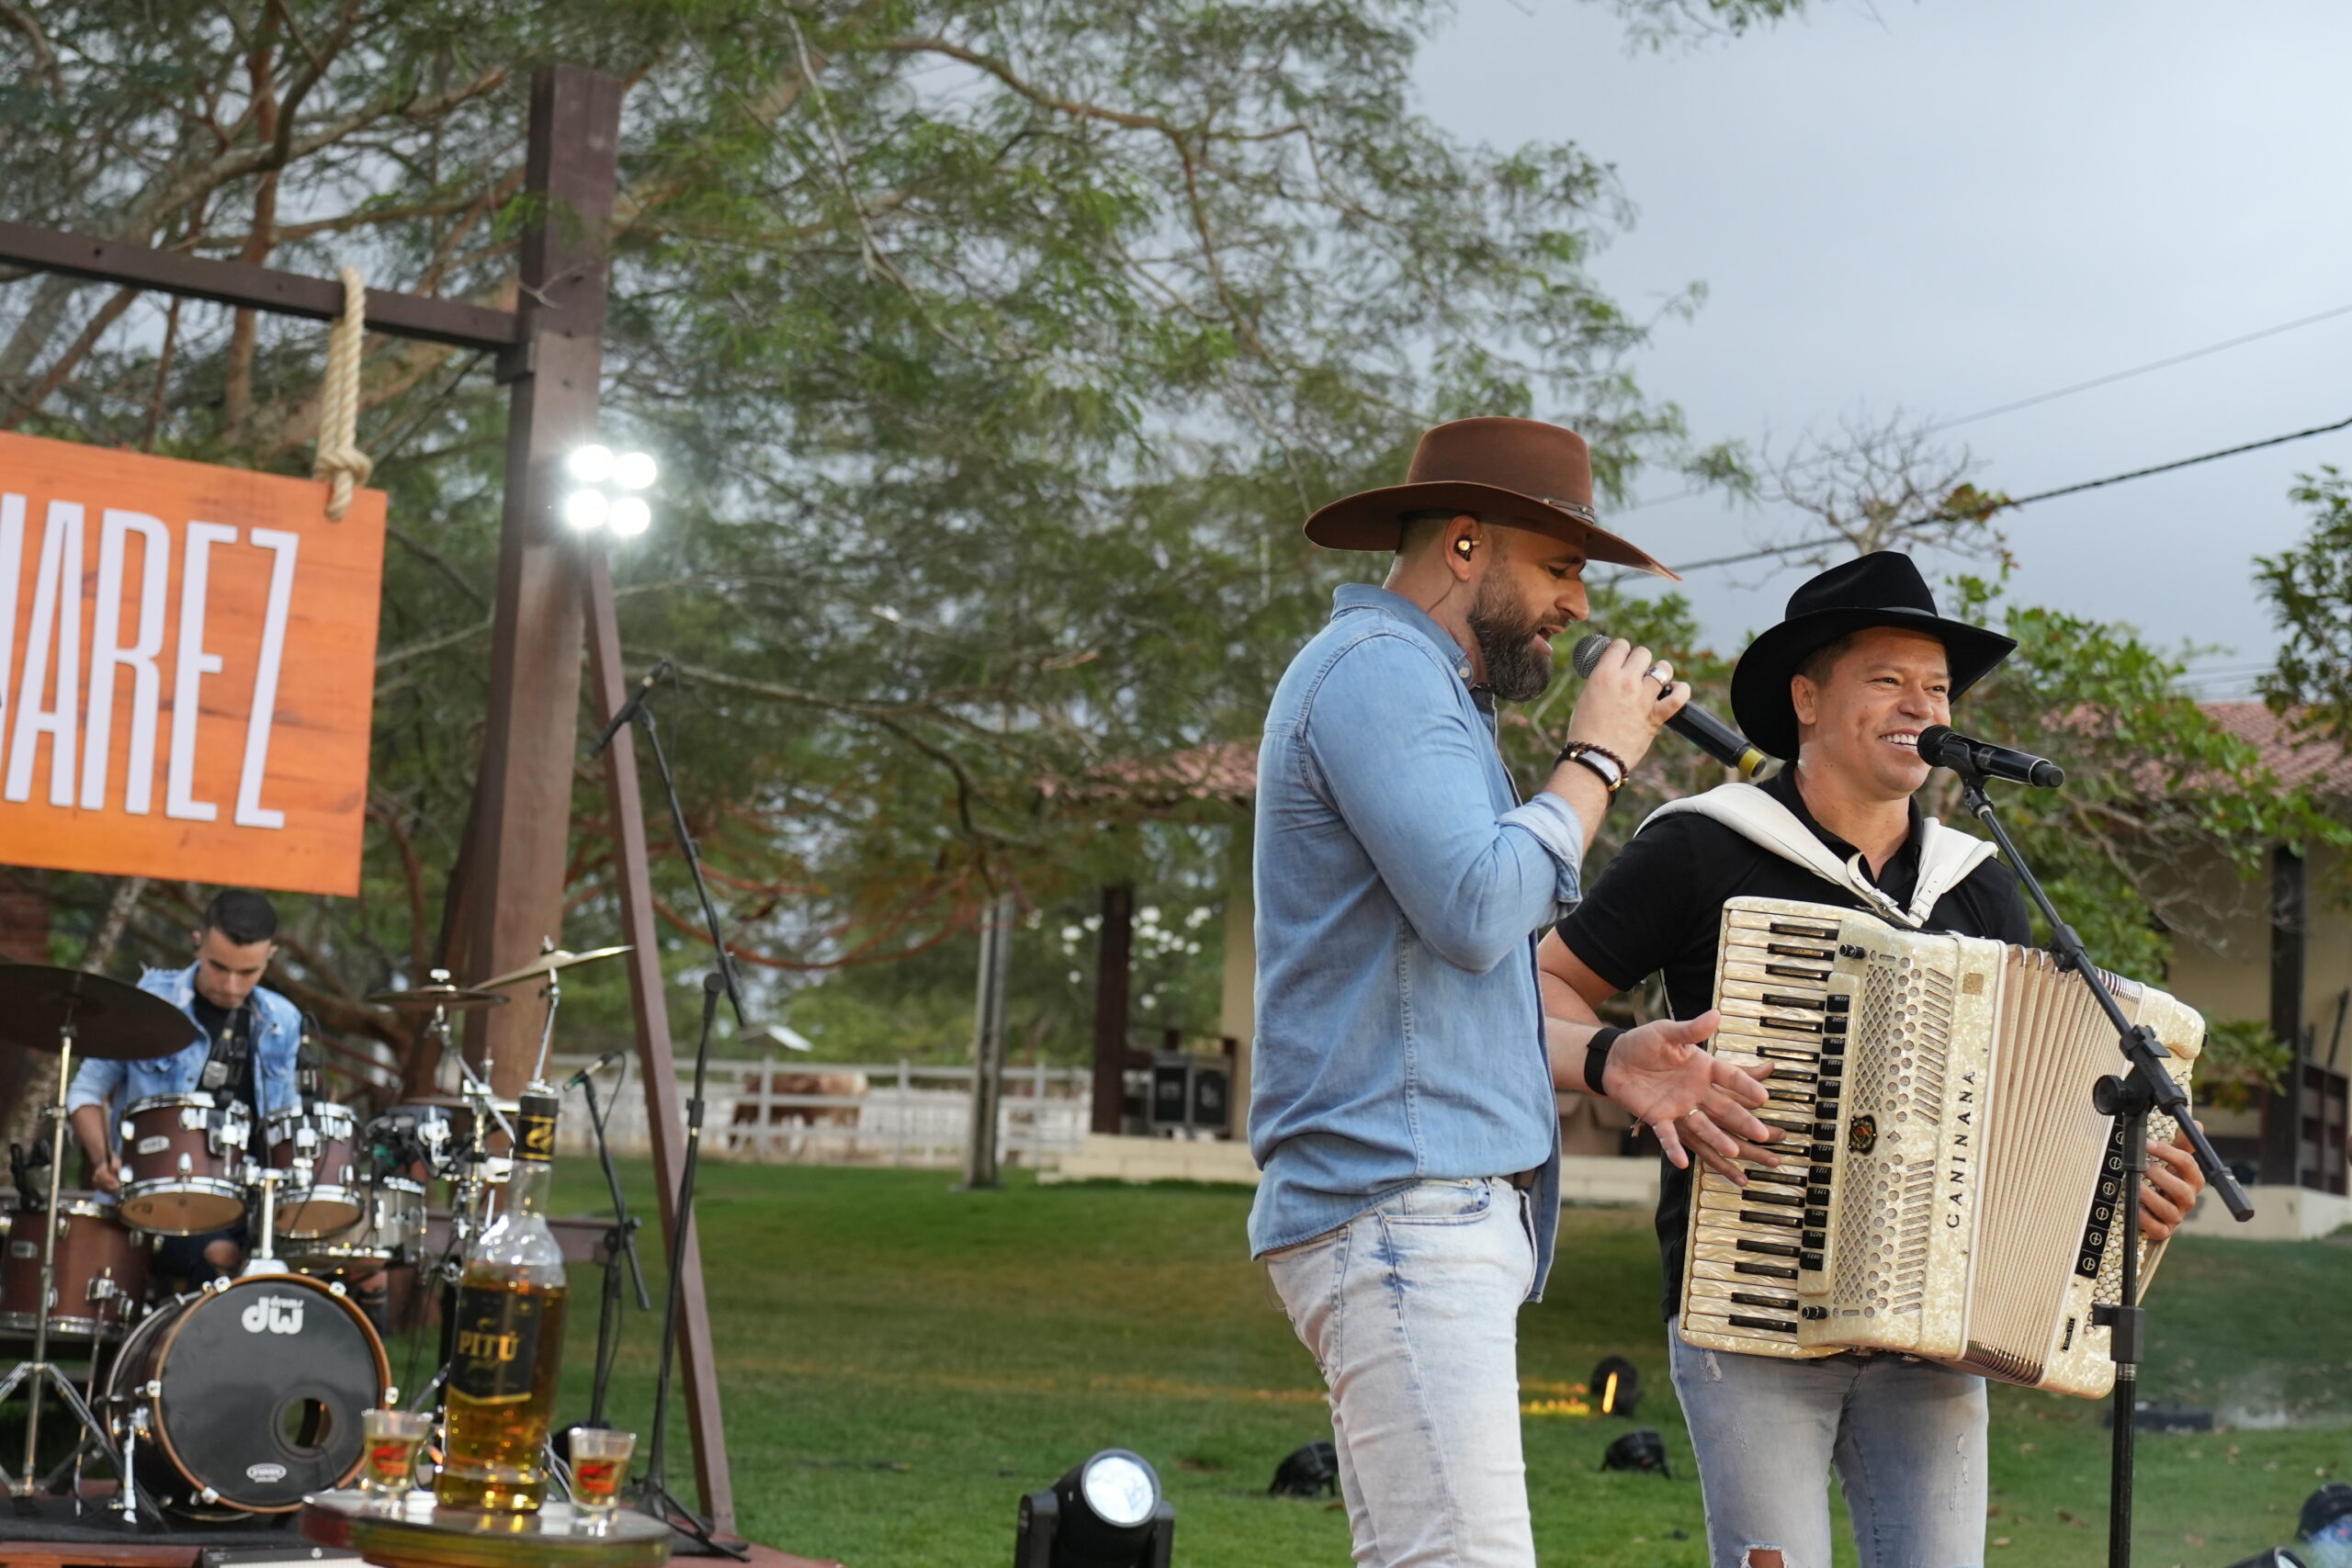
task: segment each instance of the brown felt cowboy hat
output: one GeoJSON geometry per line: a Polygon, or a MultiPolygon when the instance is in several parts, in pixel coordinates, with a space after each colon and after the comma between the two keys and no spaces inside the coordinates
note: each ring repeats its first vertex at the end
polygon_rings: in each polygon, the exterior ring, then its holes
{"type": "Polygon", "coordinates": [[[1508,417],[1477,417],[1431,427],[1420,436],[1403,484],[1349,495],[1317,511],[1304,525],[1307,538],[1322,546],[1342,549],[1393,551],[1398,547],[1404,517],[1437,510],[1468,513],[1548,535],[1582,549],[1588,559],[1625,565],[1671,579],[1677,575],[1644,551],[1597,525],[1589,446],[1580,434],[1548,423],[1508,417]]]}
{"type": "Polygon", "coordinates": [[[1939,615],[1927,582],[1908,555],[1883,549],[1832,567],[1801,584],[1789,598],[1783,621],[1758,635],[1738,660],[1731,681],[1731,705],[1740,729],[1761,750],[1782,760],[1797,757],[1799,739],[1790,681],[1810,655],[1857,630],[1883,626],[1918,632],[1940,640],[1948,652],[1951,699],[1955,700],[2006,659],[2018,644],[2004,635],[1939,615]]]}

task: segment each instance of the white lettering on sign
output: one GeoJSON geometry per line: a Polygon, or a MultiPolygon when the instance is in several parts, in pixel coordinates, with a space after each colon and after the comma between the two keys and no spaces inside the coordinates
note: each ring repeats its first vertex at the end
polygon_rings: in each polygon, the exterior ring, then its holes
{"type": "Polygon", "coordinates": [[[284,828],[284,812],[262,807],[259,795],[265,774],[300,539],[290,531],[254,527],[250,536],[254,546],[272,551],[274,558],[233,821],[238,825],[276,829],[284,828]]]}
{"type": "Polygon", "coordinates": [[[74,802],[74,769],[80,689],[83,507],[78,503],[52,500],[48,510],[8,759],[4,798],[18,802],[28,800],[39,735],[51,737],[51,761],[49,800],[52,806],[70,807],[74,802]],[[53,649],[55,706],[43,707],[43,694],[51,683],[53,649]]]}
{"type": "Polygon", "coordinates": [[[218,818],[217,805],[193,799],[201,677],[222,670],[221,657],[204,651],[203,637],[210,555],[214,543],[233,544],[239,532],[234,527],[192,520],[188,525],[179,611],[179,640],[173,702],[173,716],[165,816],[180,820],[212,821],[218,818]]]}
{"type": "Polygon", "coordinates": [[[113,728],[113,705],[121,669],[132,671],[132,712],[123,809],[135,816],[151,813],[161,682],[156,661],[164,643],[170,545],[168,531],[159,518],[109,507],[103,516],[80,802],[83,810],[102,810],[106,802],[113,728]],[[125,557],[132,535],[140,537],[141,558],[136,635],[127,647],[122,640],[125,557]]]}

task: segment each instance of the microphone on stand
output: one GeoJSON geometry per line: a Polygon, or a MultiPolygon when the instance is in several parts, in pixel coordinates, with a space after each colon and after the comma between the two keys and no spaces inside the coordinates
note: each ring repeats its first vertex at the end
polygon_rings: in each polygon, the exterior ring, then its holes
{"type": "Polygon", "coordinates": [[[672,669],[673,661],[666,657],[657,662],[643,677],[601,732],[589,752],[590,759],[601,756],[620,731],[637,717],[651,690],[661,678],[672,669]]]}
{"type": "Polygon", "coordinates": [[[1922,729],[1917,739],[1918,754],[1930,763],[2042,788],[2054,788],[2064,784],[2064,770],[2048,759],[1964,736],[1941,724],[1922,729]]]}
{"type": "MultiPolygon", "coordinates": [[[[1779,772],[1779,764],[1731,726],[1689,703],[1665,722],[1667,726],[1736,773],[1743,781],[1753,782],[1779,772]]],[[[1572,664],[1580,677],[1589,677],[1612,638],[1608,634],[1596,632],[1580,639],[1572,652],[1572,664]]]]}
{"type": "Polygon", "coordinates": [[[585,1084],[591,1077],[621,1061],[628,1053],[625,1047],[609,1051],[591,1064],[574,1074],[562,1084],[561,1092],[568,1092],[585,1084]]]}

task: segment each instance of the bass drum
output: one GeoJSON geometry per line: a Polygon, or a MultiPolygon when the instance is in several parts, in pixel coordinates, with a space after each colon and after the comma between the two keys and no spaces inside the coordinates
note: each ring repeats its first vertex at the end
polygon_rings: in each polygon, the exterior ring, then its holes
{"type": "Polygon", "coordinates": [[[124,1343],[107,1381],[108,1403],[138,1433],[137,1464],[142,1483],[167,1507],[198,1517],[294,1511],[306,1495],[342,1488],[357,1473],[363,1456],[362,1413],[390,1404],[389,1362],[376,1332],[338,1285],[288,1273],[221,1280],[164,1305],[138,1325],[124,1343]]]}

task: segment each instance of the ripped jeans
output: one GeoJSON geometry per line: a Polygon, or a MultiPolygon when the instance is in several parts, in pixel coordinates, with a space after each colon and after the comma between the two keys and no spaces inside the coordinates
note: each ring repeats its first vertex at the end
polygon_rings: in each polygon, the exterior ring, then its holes
{"type": "Polygon", "coordinates": [[[1340,1479],[1353,1537],[1353,1562],[1368,1568],[1535,1568],[1521,1443],[1516,1345],[1517,1315],[1532,1285],[1536,1259],[1522,1193],[1501,1179],[1417,1181],[1333,1232],[1265,1256],[1269,1278],[1303,1343],[1313,1354],[1329,1387],[1340,1479]]]}
{"type": "Polygon", "coordinates": [[[1894,1355],[1800,1360],[1698,1349],[1684,1343],[1668,1324],[1673,1379],[1698,1459],[1705,1505],[1711,1568],[1747,1568],[1752,1555],[1778,1551],[1782,1568],[1830,1568],[1832,1552],[1827,1479],[1833,1466],[1849,1504],[1861,1568],[1978,1568],[1984,1562],[1987,1500],[1987,1401],[1984,1379],[1894,1355]]]}

